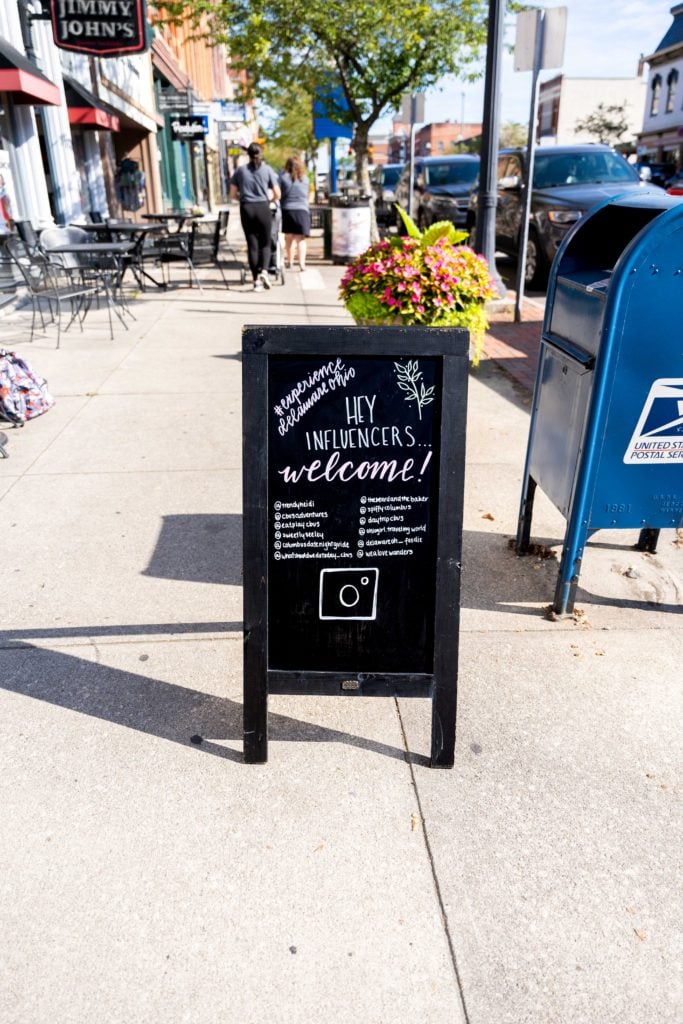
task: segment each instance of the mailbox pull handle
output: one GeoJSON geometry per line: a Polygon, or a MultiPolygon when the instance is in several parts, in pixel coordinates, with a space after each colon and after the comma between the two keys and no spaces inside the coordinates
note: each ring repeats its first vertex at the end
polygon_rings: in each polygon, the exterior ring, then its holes
{"type": "Polygon", "coordinates": [[[549,332],[544,337],[544,341],[559,350],[565,355],[578,363],[587,370],[592,369],[595,364],[595,356],[586,352],[565,339],[549,332]]]}
{"type": "Polygon", "coordinates": [[[600,280],[592,282],[586,286],[586,291],[590,293],[596,291],[605,293],[611,282],[611,277],[607,277],[600,280]]]}

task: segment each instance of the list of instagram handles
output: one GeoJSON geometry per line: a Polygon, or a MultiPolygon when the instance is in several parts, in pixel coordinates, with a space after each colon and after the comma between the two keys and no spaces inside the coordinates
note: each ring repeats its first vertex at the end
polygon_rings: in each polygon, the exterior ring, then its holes
{"type": "MultiPolygon", "coordinates": [[[[272,506],[273,556],[276,561],[309,559],[342,562],[413,557],[425,541],[428,529],[429,493],[417,493],[432,457],[431,447],[418,441],[413,424],[386,425],[377,421],[377,394],[348,394],[357,372],[339,358],[326,362],[295,384],[273,407],[280,438],[300,427],[307,461],[277,469],[277,474],[291,489],[301,485],[382,481],[397,486],[398,494],[376,496],[363,492],[353,506],[354,522],[340,525],[324,498],[275,500],[272,506]],[[338,408],[342,419],[338,426],[307,429],[306,416],[324,403],[338,408]]],[[[319,619],[376,619],[380,568],[333,566],[320,570],[319,619]]],[[[434,386],[426,387],[418,360],[392,364],[394,384],[419,424],[425,408],[434,401],[434,386]]]]}

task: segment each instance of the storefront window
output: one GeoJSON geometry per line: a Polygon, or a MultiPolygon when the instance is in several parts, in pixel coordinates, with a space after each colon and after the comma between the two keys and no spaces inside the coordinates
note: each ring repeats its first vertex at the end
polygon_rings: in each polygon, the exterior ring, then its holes
{"type": "Polygon", "coordinates": [[[10,155],[4,144],[3,138],[4,132],[4,111],[0,121],[0,238],[11,231],[12,222],[17,215],[16,212],[17,208],[13,177],[10,162],[10,155]]]}
{"type": "Polygon", "coordinates": [[[652,94],[650,110],[650,116],[656,116],[659,111],[659,106],[661,90],[662,80],[660,75],[655,75],[651,84],[652,94]]]}
{"type": "Polygon", "coordinates": [[[92,208],[89,195],[89,190],[86,171],[86,157],[84,144],[84,140],[81,133],[76,131],[72,131],[72,142],[76,166],[79,174],[80,182],[80,194],[82,202],[82,207],[85,213],[92,208]]]}
{"type": "Polygon", "coordinates": [[[675,95],[679,76],[677,69],[672,69],[667,77],[667,90],[665,112],[670,114],[674,108],[675,95]]]}

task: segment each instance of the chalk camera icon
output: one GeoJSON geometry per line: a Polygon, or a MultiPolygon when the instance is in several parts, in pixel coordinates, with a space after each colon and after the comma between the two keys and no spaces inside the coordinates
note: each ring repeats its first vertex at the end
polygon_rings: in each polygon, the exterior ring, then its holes
{"type": "Polygon", "coordinates": [[[365,568],[323,569],[320,573],[319,604],[319,619],[324,620],[375,620],[377,615],[377,594],[379,570],[375,568],[365,568]]]}

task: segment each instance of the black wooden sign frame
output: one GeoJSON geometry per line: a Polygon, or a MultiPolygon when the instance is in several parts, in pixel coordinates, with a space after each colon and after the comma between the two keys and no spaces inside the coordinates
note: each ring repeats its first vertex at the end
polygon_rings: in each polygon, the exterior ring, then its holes
{"type": "MultiPolygon", "coordinates": [[[[432,699],[431,767],[452,767],[454,760],[458,664],[460,593],[469,336],[463,329],[371,327],[245,327],[243,334],[244,652],[244,754],[246,763],[267,762],[268,742],[267,716],[268,694],[428,697],[432,699]],[[302,361],[298,365],[352,365],[379,365],[385,361],[390,369],[418,364],[430,367],[439,380],[437,403],[431,411],[434,435],[434,490],[431,497],[418,500],[433,502],[430,580],[434,585],[434,595],[425,595],[428,612],[429,653],[419,670],[397,671],[395,663],[387,672],[381,666],[383,651],[376,652],[377,663],[359,670],[351,664],[329,670],[325,665],[271,666],[271,635],[275,627],[269,616],[270,567],[280,567],[282,554],[272,552],[273,541],[269,452],[271,421],[274,415],[269,383],[294,360],[302,361]]],[[[326,557],[300,553],[320,565],[326,557]]],[[[285,593],[281,600],[288,603],[293,595],[285,593]]],[[[324,619],[321,595],[319,617],[324,619]]],[[[367,582],[372,568],[361,578],[367,582]]]]}

